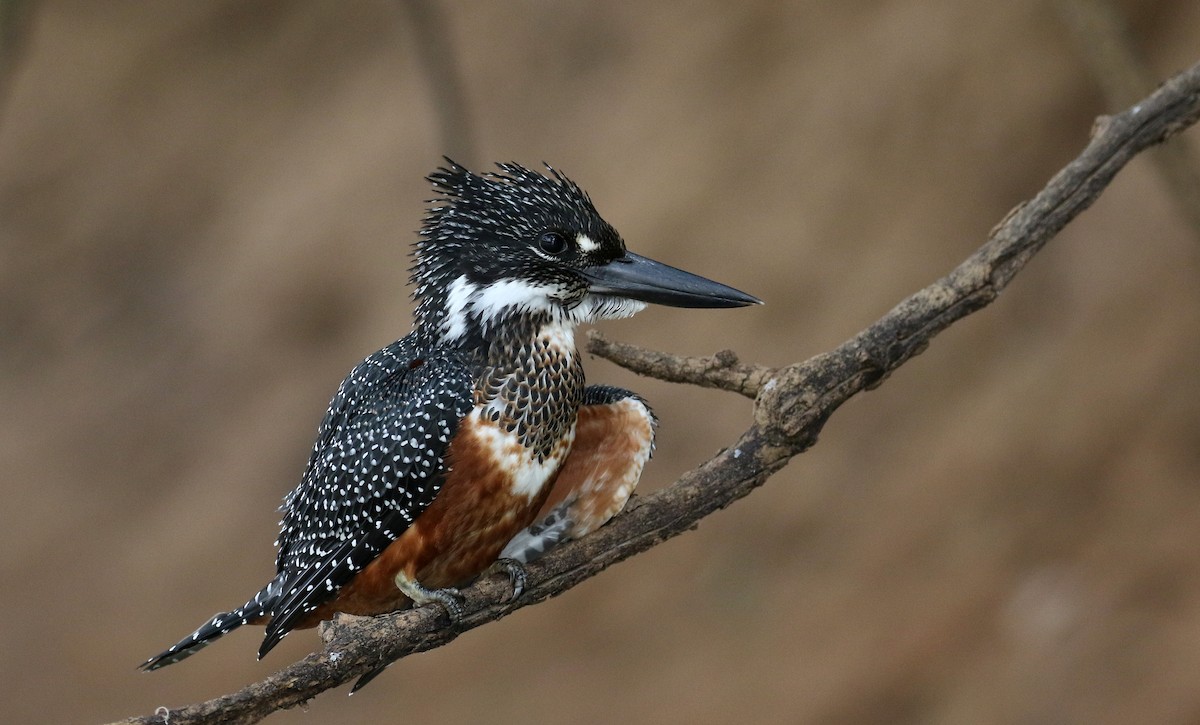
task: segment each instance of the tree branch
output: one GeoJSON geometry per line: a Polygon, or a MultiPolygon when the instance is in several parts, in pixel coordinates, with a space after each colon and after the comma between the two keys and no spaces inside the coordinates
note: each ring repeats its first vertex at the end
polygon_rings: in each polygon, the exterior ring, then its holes
{"type": "Polygon", "coordinates": [[[517,601],[503,601],[509,586],[501,577],[487,577],[464,590],[466,614],[457,628],[447,627],[440,609],[428,607],[375,618],[340,617],[322,628],[325,648],[240,691],[210,701],[123,721],[127,723],[186,723],[211,722],[252,723],[279,709],[292,707],[399,658],[447,644],[463,632],[559,594],[604,569],[695,526],[700,519],[747,494],[815,442],[826,419],[851,396],[880,384],[892,371],[925,349],[935,335],[956,321],[989,304],[1044,244],[1097,198],[1119,170],[1136,154],[1192,125],[1200,115],[1200,68],[1198,64],[1167,82],[1156,92],[1117,116],[1098,119],[1092,140],[1080,155],[1057,174],[1037,196],[1013,210],[992,231],[986,243],[949,274],[906,299],[873,324],[831,352],[776,370],[738,363],[731,353],[720,353],[712,358],[684,358],[591,337],[589,350],[640,373],[668,380],[716,387],[756,397],[753,423],[731,446],[663,490],[636,499],[607,525],[582,540],[563,545],[529,566],[527,592],[517,601]]]}
{"type": "Polygon", "coordinates": [[[716,388],[738,393],[752,399],[756,397],[762,386],[776,371],[770,368],[755,364],[740,364],[736,353],[731,350],[723,350],[708,358],[683,357],[638,347],[630,344],[611,341],[595,330],[588,330],[588,352],[609,360],[638,374],[674,383],[686,383],[704,387],[716,388]]]}
{"type": "MultiPolygon", "coordinates": [[[[1154,78],[1137,49],[1126,18],[1114,0],[1057,0],[1055,6],[1074,39],[1078,49],[1104,95],[1109,109],[1116,109],[1132,103],[1153,85],[1154,78]]],[[[1183,137],[1169,145],[1151,150],[1150,157],[1184,219],[1190,225],[1195,238],[1200,241],[1200,170],[1194,150],[1183,137]]]]}

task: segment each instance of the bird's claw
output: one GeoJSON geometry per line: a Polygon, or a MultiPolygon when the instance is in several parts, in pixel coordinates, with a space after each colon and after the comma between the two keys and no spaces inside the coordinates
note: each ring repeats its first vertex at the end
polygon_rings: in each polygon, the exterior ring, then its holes
{"type": "Polygon", "coordinates": [[[512,590],[510,596],[503,601],[509,602],[517,599],[524,593],[528,580],[527,572],[524,567],[519,561],[509,558],[501,558],[496,561],[484,572],[484,576],[503,573],[508,577],[512,590]]]}
{"type": "Polygon", "coordinates": [[[462,620],[465,612],[464,606],[466,597],[457,589],[448,587],[429,591],[429,598],[422,604],[431,602],[441,606],[445,611],[452,625],[457,624],[462,620]]]}
{"type": "Polygon", "coordinates": [[[395,578],[396,587],[419,607],[429,603],[440,605],[445,611],[452,625],[457,624],[464,615],[464,606],[465,598],[458,589],[448,587],[437,589],[431,589],[424,587],[401,571],[395,578]]]}

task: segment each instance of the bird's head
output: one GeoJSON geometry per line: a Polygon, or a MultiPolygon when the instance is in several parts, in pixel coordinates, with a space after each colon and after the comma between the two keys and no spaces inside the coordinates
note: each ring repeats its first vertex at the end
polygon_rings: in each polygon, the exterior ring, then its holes
{"type": "Polygon", "coordinates": [[[758,299],[734,289],[627,251],[619,233],[598,214],[587,194],[574,182],[548,166],[549,177],[515,164],[498,164],[499,173],[475,174],[448,159],[448,168],[440,168],[428,177],[441,197],[433,200],[415,248],[412,275],[417,303],[417,327],[450,344],[470,344],[491,339],[497,331],[517,320],[554,321],[570,325],[633,315],[648,303],[685,307],[734,307],[761,303],[758,299]]]}

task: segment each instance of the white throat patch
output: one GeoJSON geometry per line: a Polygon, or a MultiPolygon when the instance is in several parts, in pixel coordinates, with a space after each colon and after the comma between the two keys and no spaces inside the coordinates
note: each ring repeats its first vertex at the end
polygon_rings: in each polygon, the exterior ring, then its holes
{"type": "Polygon", "coordinates": [[[588,294],[570,313],[572,320],[577,324],[582,324],[611,319],[618,319],[632,316],[646,307],[646,303],[626,298],[592,294],[588,294]]]}

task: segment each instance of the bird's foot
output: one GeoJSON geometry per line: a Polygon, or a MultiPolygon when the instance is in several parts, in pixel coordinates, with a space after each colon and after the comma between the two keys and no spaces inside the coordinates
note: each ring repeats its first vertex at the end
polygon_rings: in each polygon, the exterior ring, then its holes
{"type": "Polygon", "coordinates": [[[452,625],[457,623],[462,619],[464,612],[463,604],[465,600],[459,590],[452,588],[430,589],[423,586],[403,572],[395,576],[396,585],[400,591],[418,606],[433,603],[441,606],[445,611],[452,625]]]}
{"type": "Polygon", "coordinates": [[[508,578],[512,590],[510,596],[503,601],[514,601],[522,595],[527,585],[528,577],[525,569],[521,562],[511,558],[500,558],[482,573],[485,578],[494,574],[505,574],[508,578]]]}

